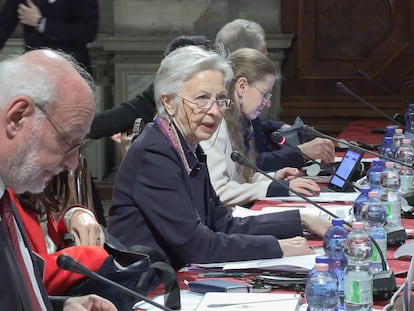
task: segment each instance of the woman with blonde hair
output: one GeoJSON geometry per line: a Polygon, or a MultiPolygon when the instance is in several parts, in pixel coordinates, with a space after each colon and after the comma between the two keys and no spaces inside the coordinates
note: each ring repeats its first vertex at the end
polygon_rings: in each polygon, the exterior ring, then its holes
{"type": "MultiPolygon", "coordinates": [[[[222,200],[227,206],[246,205],[252,204],[255,200],[269,197],[289,195],[289,191],[278,183],[274,182],[249,168],[233,162],[230,156],[233,151],[237,150],[246,156],[252,163],[256,163],[256,151],[255,146],[257,138],[253,129],[252,122],[260,122],[259,116],[265,107],[270,107],[271,91],[276,80],[280,78],[272,61],[264,54],[254,49],[244,48],[234,52],[229,56],[234,76],[229,87],[229,95],[233,105],[224,113],[224,119],[219,128],[209,140],[200,143],[207,155],[207,164],[209,168],[212,184],[222,200]]],[[[320,190],[319,186],[311,180],[300,178],[296,178],[299,170],[295,168],[283,168],[275,172],[274,176],[287,186],[305,195],[309,196],[320,190]]]]}

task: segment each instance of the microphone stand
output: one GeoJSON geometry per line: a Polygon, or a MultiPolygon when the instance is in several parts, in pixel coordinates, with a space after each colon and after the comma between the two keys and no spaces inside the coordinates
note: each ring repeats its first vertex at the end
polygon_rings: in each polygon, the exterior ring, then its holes
{"type": "Polygon", "coordinates": [[[345,85],[343,82],[337,82],[336,85],[340,90],[349,95],[350,95],[355,98],[361,102],[365,104],[378,113],[384,117],[388,120],[404,128],[406,126],[394,119],[385,113],[381,110],[376,107],[358,95],[353,92],[347,87],[345,85]]]}
{"type": "MultiPolygon", "coordinates": [[[[395,290],[396,286],[396,282],[394,274],[392,270],[387,270],[385,258],[378,244],[374,238],[370,237],[371,242],[376,248],[381,258],[382,271],[379,272],[374,275],[374,293],[377,288],[376,295],[379,299],[387,299],[391,296],[391,292],[395,290]]],[[[334,218],[339,218],[337,215],[329,211],[320,205],[316,203],[294,190],[284,184],[275,178],[271,176],[262,170],[252,163],[244,156],[238,151],[233,151],[231,154],[231,158],[232,160],[257,172],[258,172],[272,181],[275,182],[296,195],[334,218]]],[[[347,226],[351,227],[353,226],[349,223],[345,221],[344,222],[347,226]]]]}
{"type": "Polygon", "coordinates": [[[354,144],[337,139],[333,137],[322,133],[309,126],[305,125],[303,125],[303,127],[314,135],[320,137],[329,139],[336,142],[341,143],[353,148],[358,151],[368,153],[377,157],[385,160],[390,162],[394,162],[406,167],[412,168],[412,166],[408,165],[405,163],[395,159],[390,158],[386,156],[382,155],[379,154],[364,148],[358,146],[354,144]]]}
{"type": "Polygon", "coordinates": [[[86,267],[70,256],[66,254],[63,254],[58,257],[56,261],[58,266],[62,269],[72,272],[87,276],[88,277],[95,280],[100,281],[108,285],[112,286],[129,295],[140,300],[142,300],[162,310],[167,311],[171,311],[173,310],[152,300],[136,292],[113,281],[102,276],[86,267]]]}

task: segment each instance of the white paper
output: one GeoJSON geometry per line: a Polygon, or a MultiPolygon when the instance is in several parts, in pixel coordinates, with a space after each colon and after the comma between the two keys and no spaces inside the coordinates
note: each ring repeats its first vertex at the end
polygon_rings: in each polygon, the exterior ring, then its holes
{"type": "Polygon", "coordinates": [[[244,310],[246,309],[254,311],[272,310],[295,311],[299,309],[301,298],[300,294],[283,294],[261,293],[251,293],[247,294],[239,293],[216,293],[210,292],[206,293],[200,304],[195,311],[223,310],[230,311],[244,310]]]}
{"type": "MultiPolygon", "coordinates": [[[[181,303],[181,311],[192,311],[196,310],[197,307],[204,296],[203,294],[202,294],[191,292],[187,290],[182,290],[180,291],[181,303]]],[[[143,301],[142,301],[135,304],[132,309],[142,309],[150,311],[151,310],[157,311],[161,309],[152,305],[143,301]]],[[[154,298],[153,299],[153,300],[161,305],[164,305],[164,295],[161,295],[154,298]]]]}
{"type": "MultiPolygon", "coordinates": [[[[359,196],[360,192],[321,192],[318,196],[306,197],[310,200],[314,202],[352,202],[359,196]]],[[[283,197],[267,197],[262,200],[269,201],[289,202],[296,201],[307,201],[293,194],[291,196],[283,197]]]]}
{"type": "Polygon", "coordinates": [[[226,262],[219,263],[199,264],[192,264],[192,265],[204,268],[221,268],[224,270],[247,270],[254,269],[272,271],[285,271],[306,272],[312,269],[315,263],[315,259],[316,255],[306,255],[302,256],[294,256],[271,259],[263,259],[242,261],[226,262]]]}

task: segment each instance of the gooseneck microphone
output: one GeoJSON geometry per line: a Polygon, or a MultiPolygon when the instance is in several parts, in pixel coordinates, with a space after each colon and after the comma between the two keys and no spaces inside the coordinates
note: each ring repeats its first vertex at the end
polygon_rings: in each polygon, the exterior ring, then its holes
{"type": "MultiPolygon", "coordinates": [[[[334,172],[331,167],[329,167],[320,163],[316,161],[312,158],[303,153],[299,147],[290,143],[289,142],[286,138],[287,137],[282,136],[279,132],[276,131],[271,133],[270,139],[275,143],[280,145],[284,145],[290,148],[296,152],[302,155],[302,156],[316,165],[320,168],[326,171],[331,175],[333,175],[337,177],[343,181],[349,186],[350,186],[354,189],[359,191],[361,189],[353,184],[353,183],[339,175],[334,172]]],[[[329,191],[335,192],[329,188],[325,188],[329,191]]]]}
{"type": "MultiPolygon", "coordinates": [[[[389,299],[396,287],[396,282],[394,274],[392,270],[387,270],[387,267],[384,255],[381,250],[377,242],[371,236],[370,238],[372,243],[376,248],[381,258],[382,270],[374,275],[374,294],[377,299],[389,299]]],[[[294,190],[284,184],[275,178],[265,172],[259,168],[250,161],[243,155],[238,151],[233,151],[231,154],[231,159],[235,162],[247,167],[259,173],[280,185],[288,190],[292,192],[302,199],[308,202],[320,210],[326,213],[334,218],[340,218],[335,214],[333,213],[294,190]]],[[[347,226],[352,227],[350,223],[343,221],[347,226]]]]}
{"type": "Polygon", "coordinates": [[[393,118],[378,108],[350,90],[343,82],[337,82],[336,85],[340,90],[346,94],[350,95],[359,101],[363,103],[391,122],[397,124],[398,126],[405,127],[405,125],[393,118]]]}
{"type": "Polygon", "coordinates": [[[376,157],[381,158],[387,161],[392,162],[398,163],[399,165],[411,168],[413,167],[405,163],[396,159],[393,159],[384,155],[380,155],[380,154],[351,143],[341,140],[337,139],[333,137],[322,133],[318,131],[312,127],[305,125],[303,125],[303,128],[307,131],[315,136],[316,136],[329,139],[338,143],[340,143],[352,148],[356,150],[357,151],[367,153],[375,156],[376,157]]]}
{"type": "Polygon", "coordinates": [[[66,254],[63,254],[58,257],[56,261],[59,268],[72,272],[87,276],[92,279],[100,281],[108,285],[113,286],[122,292],[138,299],[138,300],[142,300],[162,310],[168,311],[172,311],[172,309],[157,303],[146,297],[121,285],[98,274],[86,267],[70,256],[66,254]]]}

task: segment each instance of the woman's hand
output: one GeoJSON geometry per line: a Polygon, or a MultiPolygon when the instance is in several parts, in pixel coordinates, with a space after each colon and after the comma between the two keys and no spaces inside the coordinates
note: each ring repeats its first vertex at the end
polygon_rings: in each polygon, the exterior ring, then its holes
{"type": "Polygon", "coordinates": [[[300,236],[291,238],[285,239],[283,239],[279,240],[279,244],[283,252],[283,257],[291,256],[308,255],[312,255],[316,253],[313,250],[307,242],[307,240],[303,237],[298,237],[300,236]]]}
{"type": "Polygon", "coordinates": [[[315,182],[309,179],[301,178],[296,178],[289,181],[289,188],[303,195],[308,196],[314,196],[320,193],[320,189],[319,185],[315,182]]]}
{"type": "Polygon", "coordinates": [[[296,168],[288,167],[284,167],[286,168],[279,169],[279,170],[275,172],[274,178],[279,179],[277,180],[287,179],[291,179],[299,175],[299,170],[296,168]]]}
{"type": "Polygon", "coordinates": [[[299,209],[300,213],[301,220],[304,227],[307,231],[313,234],[323,237],[328,229],[332,225],[330,220],[322,218],[318,216],[307,213],[306,212],[299,209]]]}
{"type": "Polygon", "coordinates": [[[105,241],[105,237],[102,229],[100,225],[96,220],[95,217],[88,212],[80,210],[76,210],[73,214],[70,219],[69,223],[67,227],[69,233],[72,233],[75,237],[75,241],[76,245],[99,246],[103,246],[105,241]]]}

